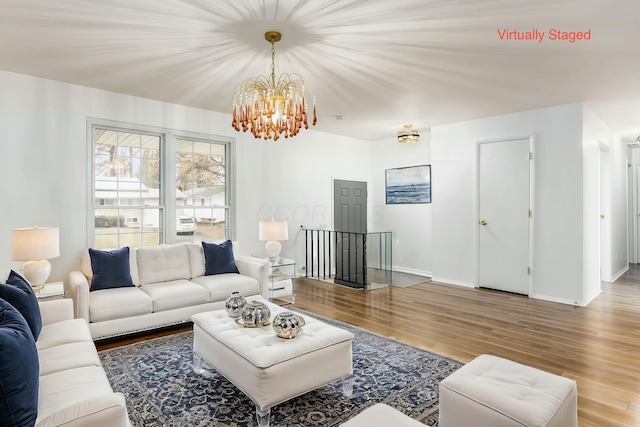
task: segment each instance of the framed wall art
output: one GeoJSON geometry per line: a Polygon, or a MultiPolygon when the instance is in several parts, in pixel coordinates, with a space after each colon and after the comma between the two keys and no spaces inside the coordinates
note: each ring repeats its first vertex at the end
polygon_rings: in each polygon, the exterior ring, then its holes
{"type": "Polygon", "coordinates": [[[385,172],[386,204],[420,204],[431,203],[431,165],[420,165],[416,166],[388,169],[385,172]]]}

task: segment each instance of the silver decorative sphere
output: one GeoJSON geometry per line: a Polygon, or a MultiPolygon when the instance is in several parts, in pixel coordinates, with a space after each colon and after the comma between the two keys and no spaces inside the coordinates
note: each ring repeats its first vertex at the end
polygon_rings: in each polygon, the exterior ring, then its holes
{"type": "Polygon", "coordinates": [[[249,327],[260,327],[269,324],[271,313],[269,308],[263,303],[259,301],[251,301],[242,309],[240,317],[242,321],[244,326],[249,327]]]}
{"type": "Polygon", "coordinates": [[[302,329],[305,324],[304,318],[297,314],[287,311],[277,314],[273,321],[272,326],[278,337],[288,339],[294,338],[302,329]]]}
{"type": "Polygon", "coordinates": [[[246,305],[246,299],[237,292],[233,292],[225,301],[225,309],[227,313],[230,317],[236,318],[241,315],[242,310],[246,305]]]}

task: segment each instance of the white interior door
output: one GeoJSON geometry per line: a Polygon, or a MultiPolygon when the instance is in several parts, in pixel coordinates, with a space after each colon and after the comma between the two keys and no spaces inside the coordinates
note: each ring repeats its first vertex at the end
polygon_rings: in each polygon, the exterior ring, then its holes
{"type": "Polygon", "coordinates": [[[529,139],[483,143],[479,146],[479,153],[479,286],[528,295],[529,291],[529,238],[530,178],[529,139]]]}

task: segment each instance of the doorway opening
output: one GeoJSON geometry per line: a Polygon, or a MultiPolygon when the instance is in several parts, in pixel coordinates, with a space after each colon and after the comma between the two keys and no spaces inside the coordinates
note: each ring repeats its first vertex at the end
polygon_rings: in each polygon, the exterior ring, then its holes
{"type": "Polygon", "coordinates": [[[334,229],[336,233],[335,270],[334,282],[340,284],[352,287],[363,288],[366,283],[366,251],[367,217],[367,182],[341,180],[335,179],[334,184],[334,229]]]}

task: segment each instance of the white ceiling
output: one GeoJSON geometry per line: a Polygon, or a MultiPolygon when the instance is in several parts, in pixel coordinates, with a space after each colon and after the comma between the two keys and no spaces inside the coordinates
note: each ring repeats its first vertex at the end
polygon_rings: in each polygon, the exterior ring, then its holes
{"type": "Polygon", "coordinates": [[[246,77],[270,72],[270,45],[264,39],[265,30],[280,30],[284,39],[276,45],[276,72],[298,72],[314,88],[318,109],[317,130],[371,140],[390,138],[408,122],[423,131],[435,125],[553,105],[583,101],[615,131],[636,132],[640,129],[640,0],[242,0],[0,0],[0,69],[222,112],[229,113],[234,86],[246,77]],[[548,31],[553,28],[568,31],[590,31],[591,39],[576,42],[500,40],[497,30],[548,31]]]}

